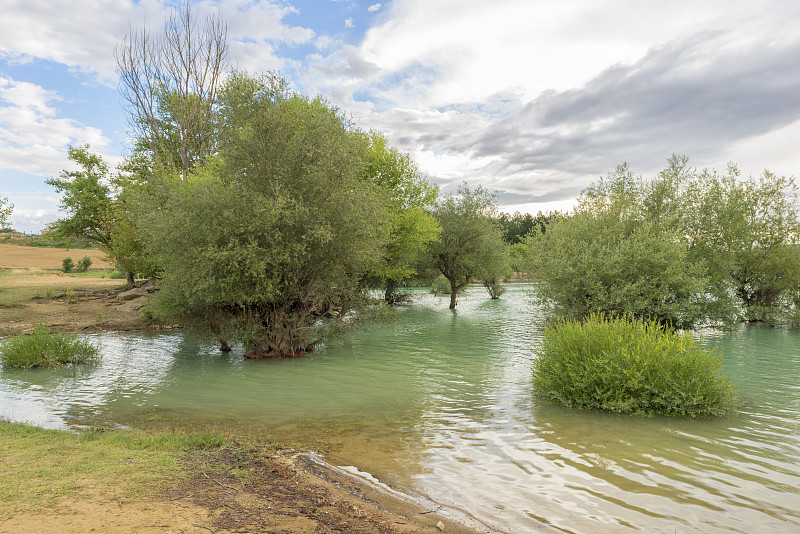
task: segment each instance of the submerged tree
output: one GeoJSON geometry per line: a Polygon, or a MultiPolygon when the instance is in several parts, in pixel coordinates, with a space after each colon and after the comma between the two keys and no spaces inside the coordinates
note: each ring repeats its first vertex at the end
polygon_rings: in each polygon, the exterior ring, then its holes
{"type": "Polygon", "coordinates": [[[239,75],[226,87],[221,108],[226,131],[221,143],[219,157],[207,160],[184,180],[175,180],[168,188],[163,206],[151,214],[145,225],[154,252],[164,270],[160,293],[152,310],[159,316],[185,316],[243,341],[249,358],[296,356],[311,349],[324,330],[341,319],[363,294],[362,278],[382,255],[387,240],[388,216],[380,188],[364,180],[365,137],[348,126],[343,116],[322,100],[286,94],[266,81],[239,75]]]}
{"type": "Polygon", "coordinates": [[[401,281],[417,273],[415,266],[419,255],[427,244],[435,240],[439,234],[439,227],[437,221],[428,211],[435,203],[437,197],[438,189],[422,177],[418,167],[409,156],[388,145],[384,136],[377,132],[370,132],[368,137],[369,145],[365,155],[365,179],[383,190],[386,197],[390,216],[389,227],[389,238],[382,258],[374,267],[372,276],[385,286],[384,300],[390,303],[395,301],[395,291],[401,281]]]}
{"type": "Polygon", "coordinates": [[[455,309],[457,301],[457,294],[477,276],[485,280],[501,276],[507,269],[506,264],[497,260],[506,256],[500,227],[495,220],[496,208],[493,196],[481,185],[472,192],[465,183],[458,188],[457,194],[446,197],[438,203],[433,212],[441,227],[441,235],[439,240],[430,244],[427,251],[427,259],[450,283],[450,309],[455,309]]]}
{"type": "Polygon", "coordinates": [[[737,168],[730,164],[727,174],[721,175],[711,171],[704,171],[699,177],[697,191],[699,200],[696,212],[696,223],[690,228],[693,245],[693,256],[709,264],[711,276],[723,283],[730,283],[744,308],[744,319],[754,321],[768,320],[781,308],[791,304],[792,296],[800,293],[800,223],[798,219],[797,190],[794,180],[765,171],[761,177],[742,179],[737,168]]]}

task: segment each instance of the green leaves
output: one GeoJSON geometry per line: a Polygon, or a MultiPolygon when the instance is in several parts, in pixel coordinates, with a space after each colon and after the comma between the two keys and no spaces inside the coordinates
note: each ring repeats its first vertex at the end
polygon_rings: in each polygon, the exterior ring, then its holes
{"type": "Polygon", "coordinates": [[[8,224],[8,218],[11,214],[14,206],[10,204],[7,198],[0,197],[0,231],[6,228],[8,224]]]}
{"type": "Polygon", "coordinates": [[[245,92],[261,86],[239,79],[230,98],[223,97],[224,123],[232,129],[224,134],[217,163],[212,161],[194,171],[186,180],[167,184],[161,208],[152,212],[144,224],[152,250],[164,269],[161,291],[152,308],[157,315],[188,317],[244,340],[248,354],[254,357],[295,355],[311,348],[322,330],[361,296],[363,276],[383,255],[389,231],[389,215],[380,187],[363,180],[365,138],[349,128],[341,115],[322,100],[296,95],[283,95],[267,98],[245,92]]]}
{"type": "Polygon", "coordinates": [[[597,409],[622,413],[675,415],[691,417],[728,414],[736,408],[737,398],[729,378],[721,375],[721,357],[713,351],[704,350],[690,334],[677,332],[654,321],[643,322],[626,318],[608,318],[602,315],[591,314],[582,322],[566,319],[546,329],[542,340],[536,350],[538,354],[533,366],[534,387],[541,393],[567,406],[584,409],[597,409]]]}
{"type": "Polygon", "coordinates": [[[480,186],[472,191],[464,184],[458,188],[458,194],[444,197],[434,209],[434,214],[441,227],[441,235],[439,240],[428,245],[427,259],[434,268],[438,269],[451,284],[451,298],[450,309],[456,306],[456,295],[474,276],[484,280],[495,281],[506,274],[509,269],[500,227],[494,218],[497,210],[493,196],[484,188],[480,186]]]}
{"type": "Polygon", "coordinates": [[[531,246],[535,272],[544,279],[543,298],[570,316],[580,317],[592,312],[605,312],[612,315],[630,314],[639,318],[653,318],[685,328],[704,321],[730,323],[738,317],[762,320],[797,309],[791,297],[800,293],[800,239],[795,181],[766,172],[760,179],[742,179],[733,164],[724,176],[712,171],[697,172],[688,166],[688,158],[672,155],[667,168],[648,181],[633,175],[627,165],[621,165],[604,179],[584,190],[574,215],[551,222],[546,233],[538,233],[527,240],[531,246]]]}

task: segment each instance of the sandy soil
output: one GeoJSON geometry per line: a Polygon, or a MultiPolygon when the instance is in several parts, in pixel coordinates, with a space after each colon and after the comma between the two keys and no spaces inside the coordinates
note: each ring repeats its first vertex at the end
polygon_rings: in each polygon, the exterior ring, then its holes
{"type": "MultiPolygon", "coordinates": [[[[244,482],[218,472],[195,470],[187,481],[170,488],[163,495],[156,498],[134,500],[100,497],[83,500],[66,499],[47,514],[20,514],[10,517],[0,517],[0,534],[37,534],[47,532],[82,534],[92,532],[117,534],[198,533],[245,533],[318,534],[341,533],[386,534],[435,534],[439,533],[468,534],[489,530],[468,528],[433,510],[423,509],[419,504],[376,488],[368,482],[326,465],[314,456],[302,453],[279,452],[268,458],[246,458],[249,467],[255,467],[255,475],[244,482]]],[[[242,465],[241,451],[222,450],[217,462],[242,465]]]]}
{"type": "MultiPolygon", "coordinates": [[[[449,533],[490,532],[462,516],[441,514],[423,501],[411,500],[356,476],[337,469],[308,454],[277,452],[271,458],[226,458],[224,454],[215,460],[221,465],[241,465],[242,460],[255,469],[257,476],[244,483],[226,474],[224,468],[208,473],[189,466],[192,473],[187,482],[177,487],[163,488],[163,495],[133,500],[110,498],[104,494],[84,500],[65,500],[47,514],[18,514],[10,517],[0,512],[0,534],[55,532],[67,534],[92,532],[118,534],[137,533],[270,533],[301,534],[352,533],[401,534],[415,532],[420,534],[449,533]]],[[[172,326],[144,324],[140,312],[119,312],[117,294],[124,288],[124,280],[71,277],[55,271],[67,255],[79,259],[88,254],[94,260],[92,267],[109,268],[98,251],[51,249],[0,244],[0,268],[8,271],[0,279],[0,290],[26,291],[31,297],[0,311],[0,336],[28,331],[42,321],[57,330],[87,332],[105,330],[159,329],[172,326]]]]}

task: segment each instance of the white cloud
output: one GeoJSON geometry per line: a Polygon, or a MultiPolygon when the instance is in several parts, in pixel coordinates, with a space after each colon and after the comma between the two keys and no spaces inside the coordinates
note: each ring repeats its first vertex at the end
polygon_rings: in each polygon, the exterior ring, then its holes
{"type": "Polygon", "coordinates": [[[373,4],[368,7],[368,11],[372,13],[379,11],[381,9],[382,5],[381,3],[375,3],[377,4],[373,4]]]}
{"type": "Polygon", "coordinates": [[[354,26],[354,22],[352,18],[346,18],[344,22],[344,26],[347,28],[353,28],[354,26]]]}
{"type": "Polygon", "coordinates": [[[99,129],[83,125],[74,119],[59,117],[57,111],[51,104],[62,98],[56,93],[45,89],[38,85],[27,82],[21,82],[5,77],[0,77],[0,170],[14,170],[42,176],[55,175],[67,162],[65,155],[67,145],[91,144],[94,150],[101,151],[107,148],[110,142],[99,129]]]}
{"type": "MultiPolygon", "coordinates": [[[[638,160],[643,173],[659,168],[672,151],[684,152],[692,158],[713,161],[727,150],[756,152],[774,136],[759,142],[748,140],[794,121],[793,105],[782,120],[774,110],[794,98],[796,60],[791,60],[800,16],[800,4],[788,6],[776,0],[757,5],[741,0],[678,1],[658,4],[627,0],[604,1],[590,0],[499,0],[489,3],[466,3],[459,0],[397,0],[387,5],[379,24],[369,29],[359,46],[341,48],[310,61],[300,83],[307,90],[328,95],[334,103],[353,113],[361,127],[383,129],[392,142],[413,155],[423,169],[445,186],[463,178],[503,190],[511,204],[567,202],[589,183],[625,159],[638,160]],[[543,115],[523,114],[525,105],[536,104],[543,115]],[[670,63],[668,44],[678,51],[670,63]],[[597,82],[604,82],[603,90],[593,91],[597,82]],[[613,82],[614,68],[623,74],[613,82]],[[614,83],[626,86],[624,91],[615,90],[614,83]],[[563,106],[561,116],[552,106],[563,106]]],[[[795,151],[786,146],[772,156],[796,165],[795,151]]]]}

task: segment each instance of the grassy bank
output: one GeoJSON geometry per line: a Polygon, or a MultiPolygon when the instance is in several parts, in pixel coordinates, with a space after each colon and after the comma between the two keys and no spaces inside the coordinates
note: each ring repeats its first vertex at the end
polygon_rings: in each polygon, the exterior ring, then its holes
{"type": "Polygon", "coordinates": [[[116,498],[158,497],[167,488],[187,476],[182,458],[191,451],[203,448],[222,448],[227,442],[221,434],[207,433],[191,435],[179,434],[149,434],[126,431],[87,431],[80,433],[44,429],[0,420],[0,510],[5,517],[21,512],[43,512],[49,510],[64,498],[85,499],[89,497],[116,498]]]}

